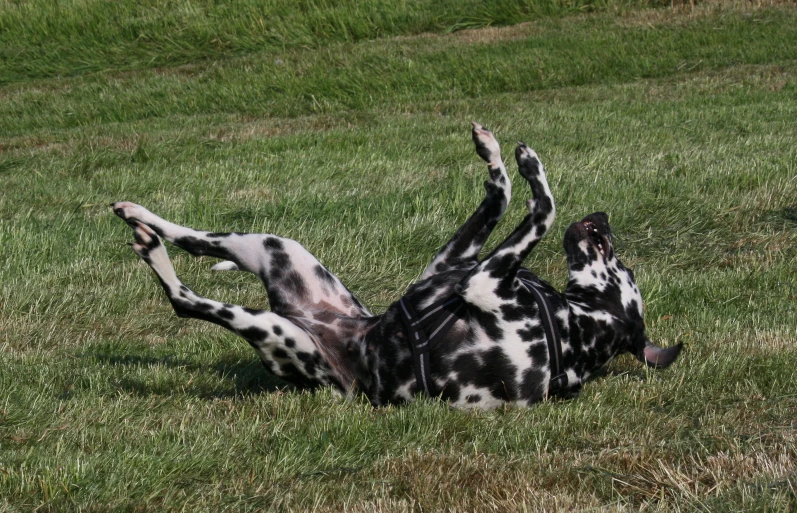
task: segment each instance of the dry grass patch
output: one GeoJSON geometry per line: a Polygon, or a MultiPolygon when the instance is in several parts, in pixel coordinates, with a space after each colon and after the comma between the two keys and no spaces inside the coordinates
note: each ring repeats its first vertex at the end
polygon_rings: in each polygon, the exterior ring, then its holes
{"type": "Polygon", "coordinates": [[[234,122],[223,124],[206,132],[204,136],[210,139],[224,142],[235,141],[245,141],[251,139],[260,139],[293,135],[301,133],[326,131],[336,129],[349,128],[353,125],[345,114],[336,116],[326,115],[303,116],[287,118],[264,117],[260,118],[243,117],[234,122]]]}
{"type": "Polygon", "coordinates": [[[794,0],[671,0],[671,8],[632,10],[626,11],[617,16],[615,23],[621,27],[648,26],[653,29],[658,24],[676,22],[680,23],[702,19],[727,13],[743,12],[748,13],[771,7],[785,6],[790,7],[794,6],[794,0]]]}

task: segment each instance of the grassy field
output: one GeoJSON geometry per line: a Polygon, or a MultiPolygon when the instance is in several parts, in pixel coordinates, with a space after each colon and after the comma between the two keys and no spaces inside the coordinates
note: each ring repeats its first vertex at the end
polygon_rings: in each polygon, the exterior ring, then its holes
{"type": "MultiPolygon", "coordinates": [[[[0,2],[0,511],[795,511],[797,507],[797,10],[793,3],[703,2],[684,6],[632,0],[383,1],[155,2],[81,0],[0,2]],[[421,400],[407,407],[374,409],[361,400],[340,400],[328,391],[298,392],[266,374],[247,344],[213,325],[176,318],[151,272],[128,249],[132,233],[107,207],[111,201],[132,200],[175,222],[202,229],[270,232],[300,240],[377,312],[395,300],[478,203],[486,170],[469,142],[471,119],[493,128],[507,156],[519,138],[535,148],[546,165],[559,220],[526,264],[559,287],[567,280],[561,237],[568,224],[597,209],[609,212],[624,263],[633,267],[646,302],[648,333],[660,345],[685,342],[684,356],[667,372],[647,371],[629,356],[618,359],[575,400],[487,412],[454,412],[438,401],[421,400]]],[[[178,273],[198,294],[253,307],[267,306],[262,286],[250,275],[208,272],[212,262],[170,249],[178,273]]],[[[490,247],[523,217],[521,186],[490,247]]]]}

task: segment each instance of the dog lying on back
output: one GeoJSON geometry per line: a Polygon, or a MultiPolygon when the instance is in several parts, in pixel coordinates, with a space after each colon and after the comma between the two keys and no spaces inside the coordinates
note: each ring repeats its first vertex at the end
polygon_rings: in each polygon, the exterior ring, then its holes
{"type": "Polygon", "coordinates": [[[496,140],[491,132],[474,122],[472,134],[478,155],[488,163],[489,179],[485,182],[486,196],[477,209],[434,258],[417,283],[412,284],[402,298],[377,317],[364,307],[342,282],[296,241],[268,234],[210,233],[175,225],[130,202],[113,203],[113,211],[133,227],[135,242],[131,249],[153,269],[177,315],[214,322],[244,338],[253,347],[268,370],[300,388],[331,386],[345,394],[365,394],[373,405],[410,402],[419,393],[441,398],[456,407],[492,408],[506,402],[527,406],[551,396],[573,397],[585,381],[617,355],[628,351],[651,367],[666,368],[679,356],[681,344],[664,349],[651,343],[645,333],[641,296],[631,270],[624,267],[614,252],[607,214],[594,213],[568,227],[563,242],[569,269],[569,284],[562,295],[521,265],[555,220],[555,205],[538,154],[521,142],[514,151],[520,174],[530,184],[532,199],[527,202],[529,212],[512,234],[480,262],[477,256],[510,202],[511,186],[496,140]],[[212,269],[249,271],[260,277],[266,287],[271,312],[222,303],[200,297],[180,282],[169,259],[161,237],[194,255],[208,255],[226,260],[212,269]]]}

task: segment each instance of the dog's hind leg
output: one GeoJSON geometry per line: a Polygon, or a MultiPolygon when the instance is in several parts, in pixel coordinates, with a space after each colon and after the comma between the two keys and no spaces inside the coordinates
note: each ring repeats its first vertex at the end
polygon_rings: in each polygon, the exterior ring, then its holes
{"type": "Polygon", "coordinates": [[[271,312],[222,303],[199,296],[180,282],[169,259],[166,249],[156,233],[146,225],[139,223],[134,226],[135,242],[132,246],[133,251],[153,269],[178,316],[200,319],[215,323],[241,336],[253,347],[264,364],[271,372],[302,388],[311,388],[334,383],[342,392],[344,387],[330,372],[325,360],[308,333],[281,316],[271,312]]]}
{"type": "Polygon", "coordinates": [[[166,221],[143,207],[129,202],[117,202],[112,205],[114,212],[132,226],[141,223],[149,227],[161,237],[196,256],[207,255],[233,262],[238,269],[254,273],[261,278],[266,288],[271,308],[276,314],[296,316],[310,316],[316,312],[329,312],[334,314],[355,317],[363,317],[371,315],[337,277],[330,272],[308,251],[294,240],[266,234],[216,233],[195,230],[166,221]]]}
{"type": "Polygon", "coordinates": [[[421,280],[428,278],[435,274],[451,270],[471,269],[478,264],[478,255],[492,231],[502,216],[510,200],[511,194],[511,184],[505,166],[501,157],[499,144],[491,132],[477,123],[473,123],[472,136],[478,155],[488,163],[490,179],[484,183],[486,196],[477,209],[438,253],[421,276],[421,280]]]}
{"type": "Polygon", "coordinates": [[[516,286],[515,280],[516,274],[524,260],[552,225],[555,217],[555,204],[547,182],[543,166],[535,152],[520,142],[515,152],[520,174],[529,182],[533,197],[528,203],[529,213],[511,235],[506,239],[483,261],[458,283],[455,290],[467,301],[486,311],[496,311],[502,303],[501,297],[509,290],[516,286]]]}

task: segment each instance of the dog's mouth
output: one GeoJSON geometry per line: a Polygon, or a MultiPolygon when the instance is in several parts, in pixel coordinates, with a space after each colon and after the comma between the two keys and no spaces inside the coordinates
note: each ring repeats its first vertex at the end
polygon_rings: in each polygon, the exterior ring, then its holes
{"type": "Polygon", "coordinates": [[[574,223],[566,230],[564,247],[567,253],[573,258],[579,260],[584,252],[583,241],[586,241],[589,246],[594,250],[596,255],[605,259],[613,257],[611,232],[608,222],[608,216],[600,211],[587,216],[579,222],[574,223]]]}
{"type": "Polygon", "coordinates": [[[598,227],[595,222],[589,220],[585,220],[580,223],[584,228],[586,232],[586,240],[597,249],[597,250],[602,256],[606,257],[610,247],[610,240],[598,227]]]}

